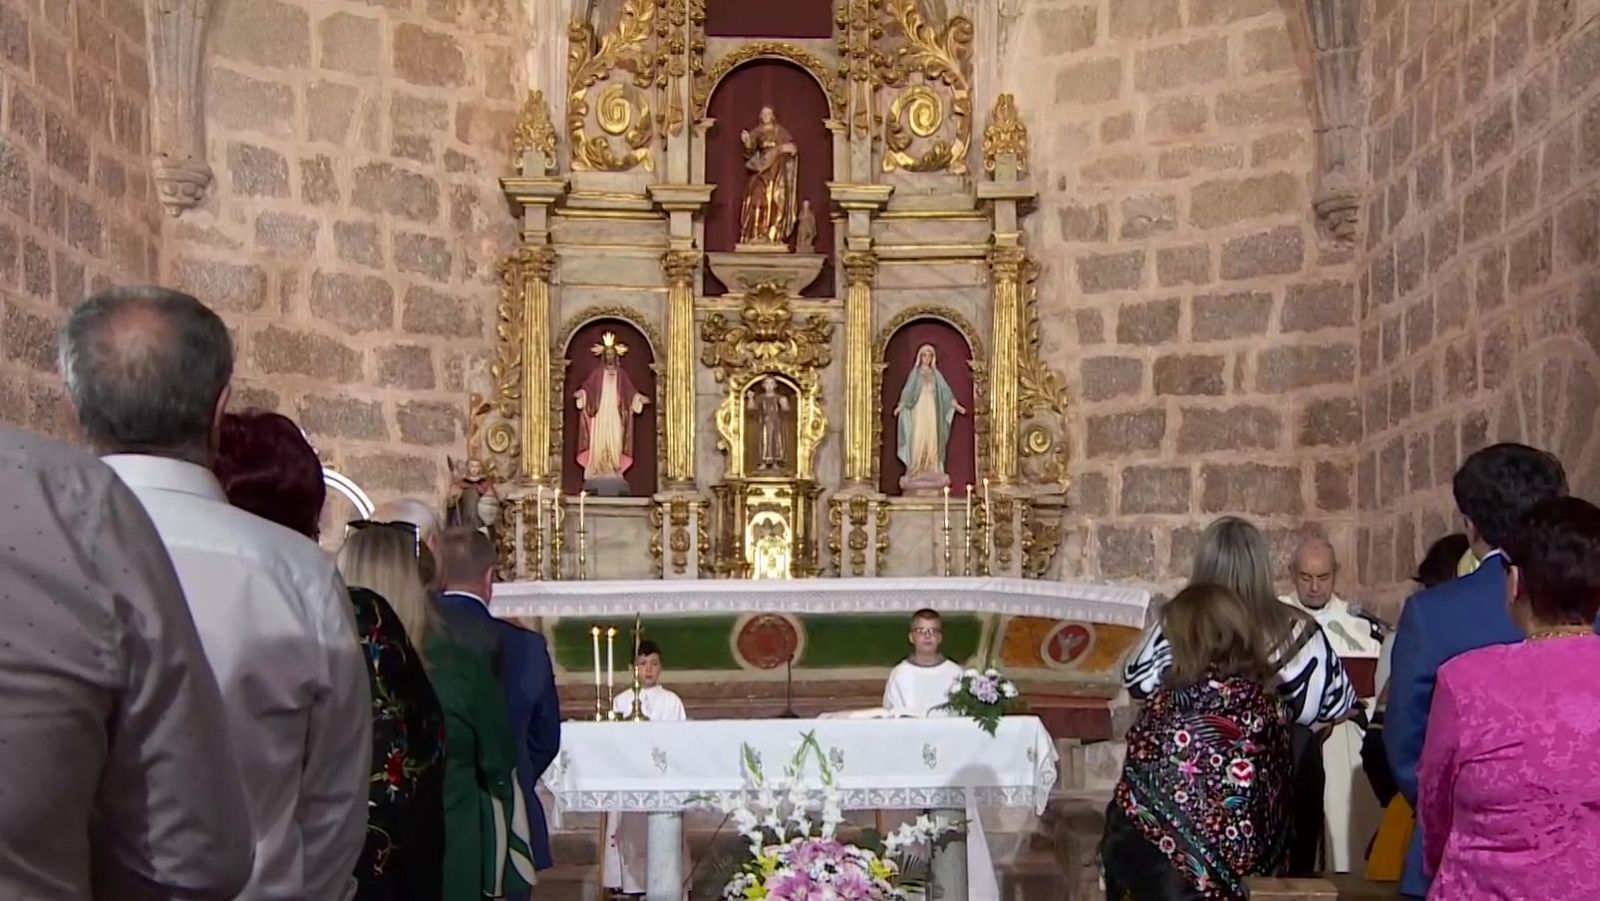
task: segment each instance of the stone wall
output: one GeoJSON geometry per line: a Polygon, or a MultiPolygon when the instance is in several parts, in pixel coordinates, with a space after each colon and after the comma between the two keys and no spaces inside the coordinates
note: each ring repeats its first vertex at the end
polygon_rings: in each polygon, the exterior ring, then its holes
{"type": "Polygon", "coordinates": [[[1043,266],[1040,288],[1046,356],[1066,372],[1076,394],[1074,523],[1064,562],[1069,573],[1119,580],[1175,582],[1187,571],[1198,529],[1220,513],[1244,513],[1269,528],[1282,557],[1301,528],[1323,529],[1347,553],[1354,539],[1356,451],[1362,424],[1354,390],[1358,357],[1352,250],[1324,251],[1313,225],[1311,195],[1317,153],[1312,137],[1309,49],[1297,6],[1270,0],[1041,0],[1027,4],[1006,51],[1001,90],[1014,92],[1030,126],[1039,209],[1029,222],[1029,240],[1043,266]]]}
{"type": "Polygon", "coordinates": [[[150,281],[156,277],[159,255],[159,211],[147,173],[149,85],[143,0],[0,0],[0,420],[62,437],[76,431],[55,366],[55,336],[63,311],[89,291],[115,281],[150,281]]]}
{"type": "Polygon", "coordinates": [[[1398,590],[1429,541],[1460,527],[1447,485],[1461,457],[1495,440],[1524,440],[1561,454],[1579,493],[1600,494],[1596,408],[1600,403],[1600,194],[1600,21],[1584,0],[1437,3],[1432,0],[1379,0],[1367,45],[1371,92],[1368,140],[1373,188],[1360,292],[1362,439],[1358,481],[1360,580],[1398,590]]]}
{"type": "Polygon", "coordinates": [[[522,100],[522,19],[518,0],[387,0],[381,3],[251,0],[218,4],[210,26],[205,101],[207,156],[218,177],[205,202],[166,227],[163,275],[167,282],[197,294],[222,312],[236,334],[238,352],[237,403],[279,410],[297,419],[329,461],[375,495],[444,492],[446,456],[463,448],[467,382],[476,360],[492,350],[498,261],[510,246],[515,226],[495,180],[506,171],[513,124],[522,100]]]}

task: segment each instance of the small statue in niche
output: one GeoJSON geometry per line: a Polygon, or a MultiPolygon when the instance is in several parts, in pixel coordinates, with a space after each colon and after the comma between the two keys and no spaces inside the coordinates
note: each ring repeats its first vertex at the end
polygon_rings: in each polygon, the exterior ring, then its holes
{"type": "Polygon", "coordinates": [[[803,200],[801,206],[795,232],[795,253],[800,254],[814,254],[817,235],[817,224],[809,200],[803,200]]]}
{"type": "Polygon", "coordinates": [[[897,456],[907,470],[900,482],[901,488],[912,494],[936,493],[950,484],[946,463],[949,437],[955,414],[965,415],[967,411],[955,398],[953,392],[937,366],[937,353],[933,345],[925,343],[917,348],[915,363],[906,380],[893,412],[897,419],[897,456]]]}
{"type": "Polygon", "coordinates": [[[449,526],[463,526],[489,534],[498,522],[502,503],[494,480],[480,459],[470,458],[462,462],[446,458],[453,477],[446,520],[449,526]]]}
{"type": "Polygon", "coordinates": [[[771,107],[762,107],[758,125],[752,130],[741,131],[740,138],[746,157],[746,168],[749,173],[741,207],[739,243],[747,245],[780,245],[786,242],[795,227],[797,218],[798,150],[791,135],[777,120],[771,107]]]}
{"type": "Polygon", "coordinates": [[[601,359],[601,364],[592,370],[574,396],[580,422],[576,459],[583,472],[585,489],[601,496],[627,496],[629,491],[624,475],[633,463],[633,420],[651,400],[637,391],[627,373],[620,365],[620,358],[628,352],[628,346],[618,341],[614,333],[606,332],[590,351],[601,359]]]}
{"type": "Polygon", "coordinates": [[[779,392],[776,380],[771,376],[762,378],[760,394],[752,393],[747,400],[747,409],[753,411],[758,423],[757,470],[765,472],[781,471],[786,468],[787,456],[784,440],[784,418],[790,407],[788,397],[779,392]]]}

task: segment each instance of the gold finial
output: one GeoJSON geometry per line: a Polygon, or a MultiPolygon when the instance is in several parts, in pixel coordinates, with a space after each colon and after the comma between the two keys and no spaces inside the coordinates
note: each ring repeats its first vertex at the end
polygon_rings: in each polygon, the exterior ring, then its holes
{"type": "Polygon", "coordinates": [[[983,143],[983,156],[985,171],[995,172],[999,155],[1010,153],[1015,157],[1018,174],[1027,173],[1029,152],[1027,129],[1021,118],[1013,94],[1003,92],[997,98],[984,132],[983,143]]]}
{"type": "Polygon", "coordinates": [[[619,341],[614,332],[604,332],[601,341],[591,346],[590,351],[592,355],[601,356],[608,350],[614,351],[619,358],[626,355],[629,351],[628,345],[619,341]]]}
{"type": "Polygon", "coordinates": [[[520,163],[524,154],[531,151],[539,153],[543,156],[544,172],[539,174],[546,174],[554,169],[556,158],[556,131],[551,119],[548,105],[541,90],[531,90],[528,94],[516,124],[513,136],[513,156],[520,163]]]}

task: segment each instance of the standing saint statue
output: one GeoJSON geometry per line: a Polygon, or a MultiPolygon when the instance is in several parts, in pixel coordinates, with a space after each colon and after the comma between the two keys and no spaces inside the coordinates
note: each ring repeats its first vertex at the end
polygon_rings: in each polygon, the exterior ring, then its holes
{"type": "Polygon", "coordinates": [[[633,464],[633,420],[651,400],[636,390],[627,374],[619,365],[620,357],[628,352],[627,346],[617,341],[614,333],[606,332],[590,352],[601,358],[601,364],[590,373],[574,396],[580,419],[576,459],[584,474],[584,488],[601,496],[627,496],[628,487],[623,475],[633,464]]]}
{"type": "Polygon", "coordinates": [[[786,464],[786,452],[784,444],[784,415],[789,409],[789,398],[778,392],[776,380],[768,375],[761,381],[762,389],[761,394],[751,394],[747,401],[747,408],[755,412],[759,422],[758,435],[758,471],[772,471],[784,469],[786,464]]]}
{"type": "Polygon", "coordinates": [[[949,385],[937,367],[937,354],[932,344],[923,343],[917,350],[915,363],[907,378],[894,411],[898,427],[897,457],[907,469],[900,481],[901,488],[913,493],[935,493],[951,483],[946,468],[947,447],[954,416],[968,412],[956,399],[949,385]]]}
{"type": "Polygon", "coordinates": [[[762,107],[758,125],[752,130],[741,131],[740,138],[746,157],[746,167],[750,174],[744,192],[740,218],[740,244],[757,244],[778,245],[786,243],[796,224],[798,212],[798,151],[789,132],[778,123],[771,107],[762,107]]]}

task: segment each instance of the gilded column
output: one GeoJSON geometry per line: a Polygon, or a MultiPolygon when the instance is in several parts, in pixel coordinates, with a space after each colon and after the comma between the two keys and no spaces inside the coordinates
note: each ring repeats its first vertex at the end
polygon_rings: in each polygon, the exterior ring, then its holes
{"type": "Polygon", "coordinates": [[[873,456],[872,439],[874,421],[878,412],[874,409],[871,337],[872,315],[872,290],[877,264],[876,256],[871,251],[851,251],[844,254],[843,261],[847,285],[845,304],[846,334],[845,404],[846,432],[845,478],[848,482],[865,484],[871,480],[873,456]]]}
{"type": "Polygon", "coordinates": [[[524,306],[522,343],[523,411],[522,457],[524,477],[531,482],[542,483],[550,473],[551,408],[548,401],[550,390],[550,315],[551,297],[550,282],[556,259],[555,251],[548,246],[525,246],[519,252],[524,306]]]}
{"type": "Polygon", "coordinates": [[[666,476],[669,483],[693,485],[695,479],[694,461],[695,433],[694,348],[694,277],[701,255],[698,250],[671,250],[663,255],[663,264],[668,280],[668,314],[666,400],[666,476]]]}
{"type": "Polygon", "coordinates": [[[989,261],[993,291],[993,348],[990,367],[989,476],[995,485],[1009,485],[1015,483],[1017,471],[1018,385],[1020,335],[1019,328],[1020,274],[1025,252],[1018,246],[996,246],[990,251],[989,261]]]}

